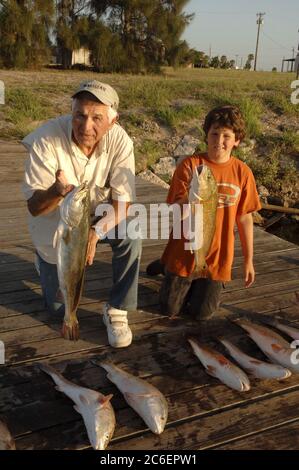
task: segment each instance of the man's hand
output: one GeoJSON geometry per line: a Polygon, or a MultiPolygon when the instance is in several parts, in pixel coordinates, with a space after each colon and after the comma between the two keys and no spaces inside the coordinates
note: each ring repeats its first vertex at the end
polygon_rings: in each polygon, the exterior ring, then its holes
{"type": "Polygon", "coordinates": [[[245,261],[244,264],[244,269],[245,287],[247,288],[251,286],[254,282],[255,278],[255,272],[254,268],[253,263],[252,261],[245,261]]]}
{"type": "Polygon", "coordinates": [[[59,169],[56,173],[55,190],[56,188],[57,193],[63,197],[65,197],[68,193],[74,189],[74,185],[68,184],[64,171],[59,169]]]}
{"type": "Polygon", "coordinates": [[[89,232],[89,237],[87,251],[86,261],[86,265],[92,265],[93,263],[94,258],[96,250],[96,246],[99,239],[99,238],[94,229],[91,228],[89,232]]]}

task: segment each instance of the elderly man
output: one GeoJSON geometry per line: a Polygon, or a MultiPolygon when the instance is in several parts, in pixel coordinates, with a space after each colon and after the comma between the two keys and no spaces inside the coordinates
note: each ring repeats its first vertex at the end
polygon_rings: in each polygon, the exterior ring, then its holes
{"type": "Polygon", "coordinates": [[[133,144],[126,132],[117,124],[119,99],[115,90],[109,85],[94,80],[82,83],[72,97],[72,115],[62,116],[48,122],[24,138],[23,143],[29,151],[29,157],[26,163],[23,191],[28,204],[29,216],[29,228],[36,251],[36,265],[40,276],[42,289],[47,308],[51,312],[62,312],[65,306],[57,300],[58,283],[56,251],[53,243],[60,216],[59,205],[67,193],[84,181],[88,181],[90,190],[92,214],[94,216],[96,208],[109,192],[114,209],[114,218],[110,211],[96,223],[90,231],[87,255],[87,264],[92,264],[97,242],[101,240],[110,244],[113,252],[113,286],[110,293],[109,303],[104,306],[103,321],[106,326],[110,345],[114,347],[125,347],[131,345],[132,333],[128,325],[127,310],[136,310],[138,277],[141,252],[141,241],[126,237],[115,239],[109,238],[109,232],[119,226],[120,222],[126,218],[126,209],[135,198],[135,172],[133,144]],[[125,206],[125,210],[121,210],[121,204],[125,206]]]}

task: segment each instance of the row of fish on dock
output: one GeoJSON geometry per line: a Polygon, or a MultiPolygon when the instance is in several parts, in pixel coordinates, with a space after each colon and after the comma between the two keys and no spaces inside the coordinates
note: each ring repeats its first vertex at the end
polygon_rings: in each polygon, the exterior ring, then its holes
{"type": "MultiPolygon", "coordinates": [[[[299,357],[297,361],[292,359],[296,352],[286,340],[272,329],[245,319],[239,319],[233,321],[246,331],[271,362],[266,362],[247,355],[226,338],[220,340],[239,367],[217,351],[193,338],[188,339],[194,353],[200,361],[208,374],[219,379],[222,383],[235,390],[241,392],[250,390],[250,382],[248,374],[255,378],[285,380],[293,373],[299,373],[299,357]]],[[[115,413],[111,403],[112,394],[104,395],[97,391],[80,386],[64,378],[62,374],[49,365],[40,364],[40,368],[52,378],[56,385],[56,389],[69,397],[74,403],[74,409],[82,415],[90,443],[95,450],[105,450],[114,434],[116,423],[115,413]]],[[[127,372],[107,360],[99,363],[108,373],[107,377],[120,390],[129,406],[133,408],[153,433],[160,434],[164,431],[168,415],[168,406],[166,398],[156,387],[146,381],[127,372]]],[[[4,423],[0,423],[0,450],[16,448],[13,439],[4,423]]],[[[299,330],[274,320],[272,324],[295,340],[299,341],[299,330]]]]}

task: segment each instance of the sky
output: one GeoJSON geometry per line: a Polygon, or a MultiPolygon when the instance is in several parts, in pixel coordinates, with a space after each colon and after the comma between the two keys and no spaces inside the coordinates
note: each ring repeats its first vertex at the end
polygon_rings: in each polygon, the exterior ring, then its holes
{"type": "Polygon", "coordinates": [[[210,47],[213,56],[220,55],[225,55],[230,59],[235,59],[240,67],[242,58],[245,65],[248,54],[255,53],[257,34],[256,12],[266,13],[264,17],[264,23],[261,27],[257,66],[257,70],[271,70],[274,66],[280,71],[283,57],[292,59],[293,53],[291,48],[295,47],[295,56],[298,52],[299,32],[299,0],[241,0],[190,0],[184,9],[184,13],[195,13],[194,19],[186,29],[182,38],[186,40],[190,47],[203,51],[209,55],[210,47]]]}

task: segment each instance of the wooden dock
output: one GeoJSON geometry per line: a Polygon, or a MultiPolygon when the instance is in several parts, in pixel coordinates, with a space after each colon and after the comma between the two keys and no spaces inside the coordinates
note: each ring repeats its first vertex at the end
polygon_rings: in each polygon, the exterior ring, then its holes
{"type": "MultiPolygon", "coordinates": [[[[18,449],[88,449],[90,446],[82,419],[69,399],[55,390],[51,379],[39,370],[37,362],[51,363],[76,383],[106,393],[114,393],[112,403],[116,411],[117,425],[114,437],[109,446],[110,450],[126,450],[241,449],[299,449],[299,376],[293,375],[285,381],[269,381],[253,380],[250,392],[240,393],[231,390],[206,374],[186,341],[189,334],[205,336],[206,341],[223,351],[215,338],[225,336],[241,346],[246,351],[261,358],[261,353],[239,328],[227,319],[237,315],[250,314],[258,320],[277,315],[299,326],[299,306],[294,292],[299,291],[299,247],[256,229],[255,250],[256,283],[249,290],[243,287],[241,249],[237,242],[233,274],[234,280],[226,286],[218,318],[201,333],[196,323],[187,318],[171,322],[158,311],[157,298],[160,280],[147,277],[144,270],[148,262],[160,256],[166,240],[148,240],[144,242],[139,289],[139,310],[130,314],[129,319],[134,335],[133,344],[128,348],[116,350],[109,346],[100,313],[111,285],[111,256],[109,248],[101,247],[98,251],[94,265],[88,269],[84,293],[78,312],[81,334],[79,342],[66,341],[60,337],[61,319],[52,317],[45,311],[38,279],[33,263],[34,252],[26,224],[26,208],[20,189],[26,152],[20,144],[0,142],[1,187],[0,214],[1,221],[0,288],[1,295],[0,318],[0,339],[5,345],[5,365],[0,366],[0,417],[5,418],[14,437],[18,449]],[[107,357],[132,373],[147,379],[164,393],[169,403],[169,419],[164,433],[158,436],[151,433],[141,419],[126,403],[119,392],[106,378],[106,373],[99,365],[100,360],[107,357]]],[[[137,186],[138,203],[165,202],[165,190],[138,179],[137,186]]]]}

